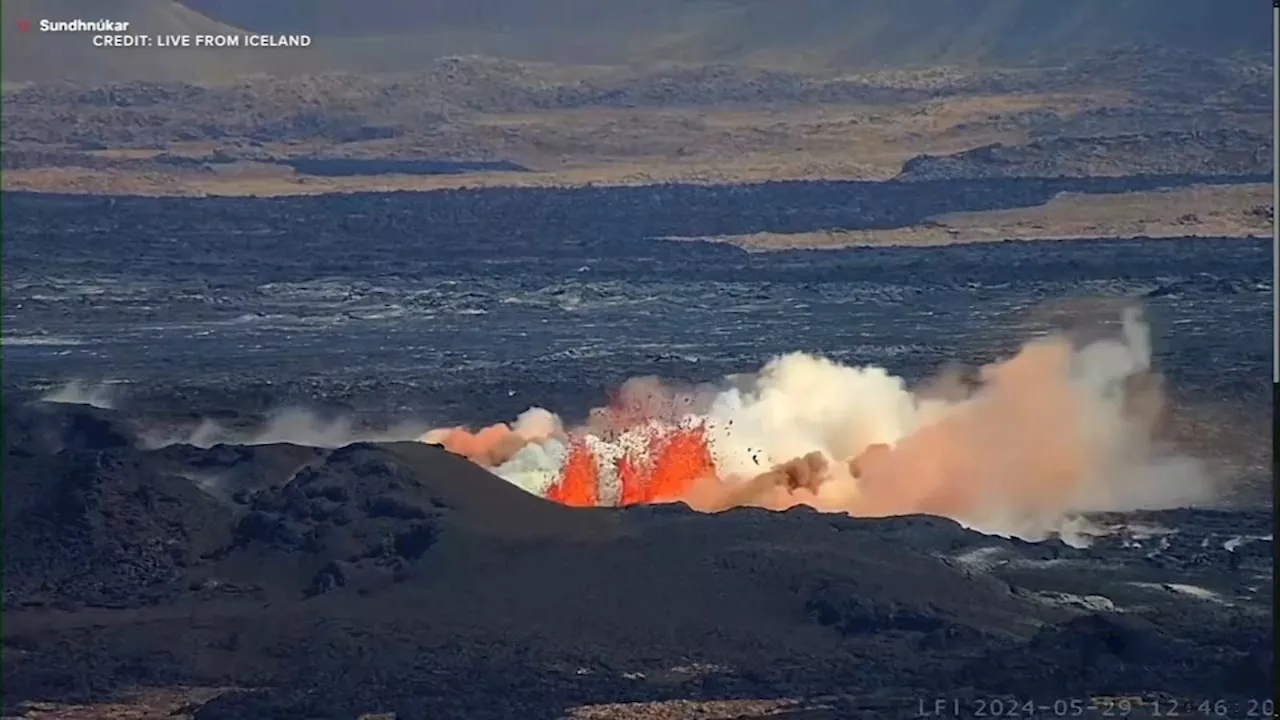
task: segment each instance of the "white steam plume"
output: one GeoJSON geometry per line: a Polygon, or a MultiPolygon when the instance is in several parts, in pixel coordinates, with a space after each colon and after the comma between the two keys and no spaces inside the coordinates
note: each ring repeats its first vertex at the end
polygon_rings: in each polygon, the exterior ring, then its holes
{"type": "Polygon", "coordinates": [[[176,433],[155,432],[143,433],[142,446],[156,448],[179,444],[184,444],[205,448],[220,444],[249,445],[261,445],[281,443],[324,448],[336,448],[359,442],[386,442],[409,441],[420,438],[426,428],[424,423],[404,422],[383,430],[370,430],[357,427],[350,419],[342,417],[327,419],[309,410],[297,408],[284,408],[271,413],[262,426],[248,430],[228,429],[211,420],[204,419],[194,430],[176,433]]]}
{"type": "Polygon", "coordinates": [[[530,492],[577,504],[610,504],[671,498],[672,492],[693,507],[712,511],[741,504],[781,509],[803,503],[825,511],[871,516],[925,513],[947,516],[980,530],[1035,539],[1071,527],[1080,512],[1180,507],[1209,499],[1212,487],[1203,464],[1162,444],[1156,433],[1164,402],[1158,376],[1152,372],[1149,330],[1136,310],[1125,311],[1120,334],[1076,347],[1067,337],[1055,335],[1028,342],[1014,357],[982,367],[976,387],[948,377],[914,390],[882,368],[845,366],[821,357],[796,352],[774,359],[752,376],[737,376],[721,391],[676,389],[650,378],[625,385],[616,404],[595,412],[584,427],[566,431],[540,409],[541,424],[535,429],[496,425],[474,434],[459,428],[432,432],[422,438],[462,453],[530,492]],[[679,445],[671,439],[692,432],[697,440],[679,445]]]}
{"type": "Polygon", "coordinates": [[[41,397],[41,401],[51,403],[86,405],[103,409],[114,409],[117,398],[117,389],[107,383],[90,384],[80,380],[72,380],[61,387],[50,391],[41,397]]]}

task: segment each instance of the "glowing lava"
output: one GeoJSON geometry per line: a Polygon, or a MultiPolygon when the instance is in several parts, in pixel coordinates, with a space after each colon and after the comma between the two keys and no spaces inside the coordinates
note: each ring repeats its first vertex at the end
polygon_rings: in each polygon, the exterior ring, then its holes
{"type": "Polygon", "coordinates": [[[568,459],[562,470],[559,481],[548,490],[546,497],[551,500],[574,507],[593,507],[599,504],[599,480],[596,459],[582,440],[575,440],[570,447],[568,459]]]}
{"type": "Polygon", "coordinates": [[[1205,499],[1210,486],[1199,462],[1173,452],[1154,435],[1159,408],[1159,377],[1150,371],[1149,332],[1135,311],[1124,316],[1121,337],[1079,345],[1060,335],[1037,338],[1009,358],[983,368],[976,383],[945,377],[916,390],[881,368],[847,366],[800,352],[777,357],[752,376],[735,376],[719,386],[677,387],[649,377],[624,383],[609,407],[593,410],[584,426],[566,431],[557,415],[534,407],[510,425],[494,425],[474,433],[461,428],[432,431],[421,438],[462,454],[529,492],[572,507],[622,506],[683,501],[702,511],[746,505],[782,510],[802,503],[820,510],[870,516],[924,513],[948,516],[970,525],[1027,537],[1080,511],[1169,507],[1205,499]]]}

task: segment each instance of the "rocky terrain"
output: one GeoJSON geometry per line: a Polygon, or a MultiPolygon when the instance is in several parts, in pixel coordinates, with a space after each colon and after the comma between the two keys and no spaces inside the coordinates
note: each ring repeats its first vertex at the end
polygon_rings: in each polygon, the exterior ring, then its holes
{"type": "Polygon", "coordinates": [[[862,230],[851,229],[793,233],[758,233],[697,238],[732,244],[752,252],[859,247],[896,246],[934,247],[966,243],[984,243],[1053,238],[1089,240],[1105,237],[1149,238],[1179,238],[1191,236],[1210,238],[1268,237],[1274,228],[1273,185],[1260,183],[1225,186],[1196,186],[1100,195],[1062,193],[1036,207],[952,213],[934,216],[903,227],[862,230]]]}
{"type": "Polygon", "coordinates": [[[3,103],[4,188],[101,193],[260,195],[492,185],[642,184],[648,182],[747,182],[768,179],[854,179],[1270,173],[1270,80],[1263,65],[1156,50],[1114,51],[1061,66],[1015,70],[971,69],[893,70],[819,73],[725,65],[671,66],[656,69],[568,68],[475,57],[440,59],[423,73],[371,76],[335,74],[286,78],[261,77],[214,85],[138,82],[89,87],[42,84],[10,88],[3,103]],[[321,177],[298,163],[316,158],[361,158],[369,167],[345,178],[321,177]],[[424,163],[498,163],[464,172],[378,168],[374,161],[392,160],[424,163]]]}
{"type": "Polygon", "coordinates": [[[1025,179],[478,190],[288,198],[158,198],[4,194],[3,629],[4,713],[34,718],[101,717],[108,711],[219,718],[264,717],[532,718],[919,717],[921,700],[958,703],[971,716],[1001,702],[1078,703],[1080,718],[1118,713],[1117,697],[1142,699],[1134,718],[1209,698],[1242,717],[1274,684],[1268,382],[1270,257],[1266,241],[1189,239],[993,244],[754,255],[720,244],[663,241],[660,237],[892,229],[950,213],[1023,210],[1066,192],[1106,200],[1168,187],[1231,191],[1230,177],[1025,179]],[[1086,516],[1042,543],[978,534],[941,517],[857,518],[806,511],[697,514],[681,506],[575,510],[538,498],[444,450],[411,441],[427,426],[489,423],[540,405],[577,419],[638,373],[702,383],[757,367],[771,355],[806,347],[853,365],[880,365],[915,383],[953,362],[975,367],[1075,318],[1144,303],[1158,332],[1153,355],[1170,388],[1170,440],[1211,461],[1220,490],[1204,508],[1086,516]]]}
{"type": "Polygon", "coordinates": [[[703,720],[964,717],[1265,717],[1274,715],[1274,471],[1268,432],[1270,252],[1273,110],[1268,28],[1248,7],[1193,0],[1048,4],[1033,0],[919,0],[915,4],[659,0],[643,7],[605,0],[252,3],[241,0],[5,0],[2,120],[4,412],[0,423],[4,717],[37,720],[176,718],[703,720]],[[939,516],[860,518],[806,508],[698,513],[681,503],[576,509],[541,498],[419,437],[428,427],[481,426],[542,406],[578,423],[638,375],[691,384],[722,381],[797,349],[890,373],[912,387],[1007,356],[1030,337],[1104,329],[1121,307],[1147,310],[1153,362],[1168,390],[1158,441],[1196,458],[1210,497],[1193,508],[1076,514],[1041,541],[981,533],[939,516]],[[95,53],[84,36],[19,33],[18,15],[130,18],[141,33],[310,32],[318,42],[305,52],[95,53]]]}
{"type": "Polygon", "coordinates": [[[1186,133],[1168,132],[1102,137],[1062,137],[1011,147],[996,144],[941,157],[920,156],[904,163],[902,179],[949,179],[979,177],[1026,177],[1134,174],[1160,175],[1190,167],[1199,168],[1209,174],[1265,171],[1270,165],[1272,153],[1270,139],[1262,135],[1238,130],[1186,133]]]}
{"type": "Polygon", "coordinates": [[[814,718],[917,717],[921,698],[955,700],[971,715],[982,702],[1074,702],[1083,717],[1103,717],[1108,696],[1142,697],[1146,717],[1157,700],[1220,698],[1240,715],[1271,692],[1273,678],[1270,514],[1245,511],[1189,511],[1095,518],[1096,528],[1115,528],[1083,549],[1056,541],[1033,544],[972,533],[947,520],[919,516],[881,520],[744,510],[706,517],[675,506],[588,512],[548,504],[437,448],[419,444],[356,445],[332,451],[289,446],[138,449],[124,415],[80,406],[7,403],[4,419],[4,661],[6,713],[19,711],[26,700],[91,701],[133,686],[176,685],[233,688],[188,710],[196,717],[351,717],[379,711],[401,718],[562,717],[576,708],[600,703],[801,698],[814,718]]]}

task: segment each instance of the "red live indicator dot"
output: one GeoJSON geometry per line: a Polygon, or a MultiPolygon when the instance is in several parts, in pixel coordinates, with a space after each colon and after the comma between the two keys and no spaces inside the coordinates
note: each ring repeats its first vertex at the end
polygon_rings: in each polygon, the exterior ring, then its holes
{"type": "Polygon", "coordinates": [[[17,28],[19,32],[24,33],[31,31],[32,26],[31,22],[27,19],[20,19],[17,23],[17,28]]]}

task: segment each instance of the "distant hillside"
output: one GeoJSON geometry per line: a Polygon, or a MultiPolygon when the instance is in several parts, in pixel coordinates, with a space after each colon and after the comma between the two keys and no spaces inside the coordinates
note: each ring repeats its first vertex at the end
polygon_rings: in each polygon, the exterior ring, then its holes
{"type": "Polygon", "coordinates": [[[127,80],[180,81],[196,82],[217,81],[248,73],[305,70],[316,55],[314,50],[234,50],[195,48],[97,48],[92,45],[92,33],[42,33],[37,28],[24,33],[18,30],[18,20],[27,20],[37,27],[41,18],[52,21],[106,19],[129,22],[128,34],[217,34],[245,32],[235,27],[213,20],[173,0],[4,0],[0,66],[5,83],[68,80],[87,83],[127,80]]]}
{"type": "Polygon", "coordinates": [[[335,61],[350,70],[412,70],[415,64],[441,55],[480,54],[523,60],[605,64],[636,61],[739,62],[820,69],[875,66],[968,65],[1015,65],[1062,62],[1124,46],[1155,46],[1215,56],[1271,52],[1271,9],[1261,0],[918,0],[308,0],[304,2],[264,2],[260,0],[185,0],[187,5],[222,21],[263,31],[304,32],[342,39],[325,43],[340,55],[335,61]]]}
{"type": "Polygon", "coordinates": [[[233,0],[3,0],[3,80],[12,82],[72,80],[84,83],[129,80],[215,82],[246,74],[417,71],[446,56],[471,55],[579,65],[694,63],[747,64],[806,71],[909,66],[1017,66],[1064,63],[1125,47],[1146,46],[1219,58],[1270,53],[1270,12],[1262,0],[865,0],[306,0],[291,2],[233,0]],[[17,21],[109,18],[130,21],[130,33],[195,34],[243,32],[314,34],[315,47],[295,50],[101,49],[92,47],[89,34],[19,33],[17,21]]]}

